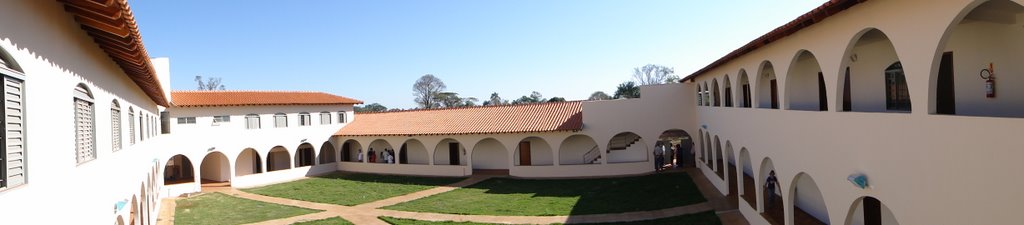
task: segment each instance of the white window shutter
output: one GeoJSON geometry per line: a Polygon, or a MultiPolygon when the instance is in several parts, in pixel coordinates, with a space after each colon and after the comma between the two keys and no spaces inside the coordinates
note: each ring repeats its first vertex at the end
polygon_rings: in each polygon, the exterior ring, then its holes
{"type": "Polygon", "coordinates": [[[4,177],[0,177],[3,181],[6,187],[14,187],[25,183],[25,174],[26,170],[25,163],[26,155],[24,143],[23,98],[23,85],[22,81],[9,77],[4,77],[4,103],[5,113],[3,122],[6,130],[3,138],[4,146],[6,155],[0,156],[6,165],[6,173],[4,177]]]}

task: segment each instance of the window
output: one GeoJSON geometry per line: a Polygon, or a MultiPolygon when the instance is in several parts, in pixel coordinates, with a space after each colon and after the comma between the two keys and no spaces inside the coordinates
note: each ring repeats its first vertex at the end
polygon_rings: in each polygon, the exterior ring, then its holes
{"type": "Polygon", "coordinates": [[[339,112],[338,113],[338,119],[339,123],[347,123],[347,113],[345,111],[341,111],[339,112]]]}
{"type": "Polygon", "coordinates": [[[306,112],[301,112],[303,113],[299,113],[299,126],[310,126],[312,122],[311,121],[311,116],[310,114],[306,112]]]}
{"type": "Polygon", "coordinates": [[[287,127],[287,115],[283,113],[278,113],[274,115],[275,126],[276,128],[287,127]]]}
{"type": "Polygon", "coordinates": [[[140,142],[145,140],[145,127],[143,121],[143,113],[140,109],[138,120],[139,128],[139,138],[140,142]]]}
{"type": "Polygon", "coordinates": [[[260,127],[260,119],[259,115],[255,114],[249,114],[245,116],[246,120],[246,129],[259,129],[260,127]]]}
{"type": "Polygon", "coordinates": [[[94,99],[85,84],[79,84],[74,91],[75,123],[76,145],[76,163],[81,164],[90,161],[96,158],[95,134],[94,119],[94,99]]]}
{"type": "Polygon", "coordinates": [[[3,101],[0,101],[3,107],[3,135],[0,139],[0,174],[0,190],[21,185],[25,183],[26,179],[26,166],[25,162],[26,150],[24,144],[24,135],[23,106],[24,102],[23,95],[23,75],[14,69],[10,63],[0,57],[0,74],[3,74],[3,101]]]}
{"type": "Polygon", "coordinates": [[[115,100],[111,104],[111,119],[112,141],[112,150],[117,151],[121,149],[121,127],[120,123],[121,117],[119,103],[115,100]]]}
{"type": "Polygon", "coordinates": [[[214,116],[213,118],[213,122],[216,123],[225,123],[230,122],[230,116],[228,115],[223,115],[221,116],[214,116]]]}
{"type": "Polygon", "coordinates": [[[905,77],[904,71],[900,62],[896,62],[891,65],[885,70],[886,89],[886,106],[887,110],[902,111],[911,111],[911,102],[905,77]]]}
{"type": "Polygon", "coordinates": [[[130,107],[129,110],[128,118],[129,130],[129,136],[130,144],[133,145],[135,144],[135,123],[133,123],[134,115],[134,111],[132,107],[130,107]]]}
{"type": "Polygon", "coordinates": [[[169,127],[170,121],[170,116],[168,111],[162,111],[164,112],[160,112],[160,121],[159,125],[161,133],[162,134],[166,134],[170,133],[170,125],[169,127]]]}
{"type": "Polygon", "coordinates": [[[321,112],[320,115],[320,124],[322,125],[326,125],[331,124],[331,114],[328,112],[321,112]]]}
{"type": "Polygon", "coordinates": [[[180,117],[178,118],[177,119],[177,123],[180,124],[195,124],[196,122],[196,117],[180,117]]]}

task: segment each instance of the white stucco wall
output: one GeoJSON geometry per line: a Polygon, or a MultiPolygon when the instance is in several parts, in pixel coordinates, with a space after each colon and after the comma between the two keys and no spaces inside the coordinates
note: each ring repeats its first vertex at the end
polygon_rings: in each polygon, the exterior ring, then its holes
{"type": "Polygon", "coordinates": [[[312,127],[332,127],[339,128],[349,123],[338,124],[338,113],[343,112],[347,114],[348,122],[352,121],[354,114],[351,105],[272,105],[270,106],[232,106],[210,107],[172,107],[168,109],[171,117],[171,133],[188,133],[199,132],[212,134],[226,132],[256,132],[267,129],[285,130],[306,129],[312,127]],[[257,114],[260,118],[260,129],[246,129],[246,118],[247,114],[257,114]],[[275,126],[274,114],[283,112],[287,117],[287,127],[279,128],[275,126]],[[310,126],[299,126],[299,115],[302,111],[310,114],[312,123],[310,126]],[[328,112],[331,116],[331,124],[324,125],[320,124],[320,112],[328,112]],[[179,124],[176,119],[182,117],[196,117],[196,124],[179,124]],[[230,122],[213,123],[213,116],[230,115],[230,122]]]}

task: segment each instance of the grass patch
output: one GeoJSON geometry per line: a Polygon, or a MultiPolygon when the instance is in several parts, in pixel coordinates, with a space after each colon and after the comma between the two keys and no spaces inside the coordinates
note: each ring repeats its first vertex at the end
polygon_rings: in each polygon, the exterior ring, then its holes
{"type": "Polygon", "coordinates": [[[478,215],[510,215],[535,216],[595,214],[655,210],[698,203],[706,201],[689,176],[684,173],[665,173],[644,176],[620,178],[551,180],[528,180],[501,178],[493,178],[467,187],[436,195],[387,207],[387,209],[407,211],[478,215]]]}
{"type": "MultiPolygon", "coordinates": [[[[621,225],[677,225],[681,224],[694,225],[719,225],[722,223],[714,212],[715,211],[706,211],[706,212],[651,220],[630,222],[612,223],[608,223],[590,224],[593,225],[610,225],[614,224],[621,225]]],[[[495,224],[467,222],[455,222],[451,221],[439,222],[404,219],[388,217],[378,217],[381,219],[393,225],[497,225],[495,224]]]]}
{"type": "Polygon", "coordinates": [[[269,220],[289,217],[318,212],[318,210],[307,209],[296,207],[263,202],[235,197],[220,193],[209,193],[176,201],[175,216],[175,223],[188,225],[191,224],[244,224],[269,220]]]}
{"type": "Polygon", "coordinates": [[[294,225],[352,225],[352,223],[342,218],[338,217],[331,217],[331,218],[309,221],[302,222],[291,224],[294,225]]]}
{"type": "Polygon", "coordinates": [[[348,173],[335,173],[324,176],[313,177],[296,181],[242,190],[248,192],[268,196],[314,202],[351,206],[375,201],[406,194],[460,181],[465,178],[420,177],[387,175],[348,173]]]}

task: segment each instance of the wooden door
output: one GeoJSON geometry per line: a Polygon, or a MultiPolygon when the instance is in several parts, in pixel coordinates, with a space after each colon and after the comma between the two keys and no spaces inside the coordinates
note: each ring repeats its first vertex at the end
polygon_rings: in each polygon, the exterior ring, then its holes
{"type": "Polygon", "coordinates": [[[460,165],[459,152],[460,151],[459,147],[459,143],[451,142],[453,143],[449,143],[449,159],[450,165],[460,165]]]}
{"type": "Polygon", "coordinates": [[[531,162],[532,162],[531,155],[530,142],[526,141],[524,141],[519,143],[519,164],[523,166],[527,166],[532,165],[531,162]]]}
{"type": "Polygon", "coordinates": [[[408,159],[407,146],[408,145],[404,144],[400,147],[399,156],[399,163],[402,164],[408,164],[408,159]]]}
{"type": "Polygon", "coordinates": [[[937,82],[937,87],[936,96],[937,100],[936,109],[936,113],[941,114],[953,115],[956,114],[955,99],[954,78],[953,56],[952,52],[946,52],[942,55],[937,82]]]}
{"type": "Polygon", "coordinates": [[[827,111],[828,109],[827,104],[827,93],[825,83],[822,72],[818,72],[818,89],[819,107],[819,111],[827,111]]]}
{"type": "Polygon", "coordinates": [[[881,205],[880,201],[874,198],[870,197],[865,197],[863,200],[863,205],[864,225],[882,225],[881,218],[881,205]]]}

